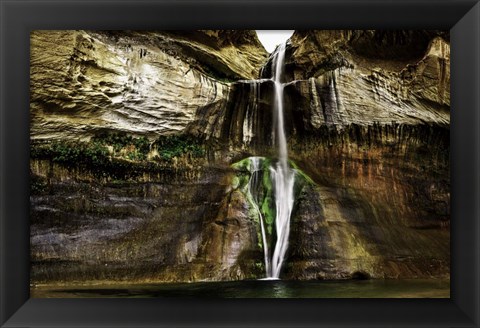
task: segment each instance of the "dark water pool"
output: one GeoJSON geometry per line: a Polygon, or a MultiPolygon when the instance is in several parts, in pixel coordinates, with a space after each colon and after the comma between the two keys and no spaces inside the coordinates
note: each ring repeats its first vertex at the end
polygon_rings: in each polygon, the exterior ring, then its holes
{"type": "Polygon", "coordinates": [[[377,280],[347,281],[264,281],[260,280],[250,281],[215,282],[153,284],[114,284],[82,286],[63,286],[41,285],[31,289],[31,296],[41,298],[118,298],[186,297],[237,298],[450,298],[450,280],[435,280],[377,280]]]}

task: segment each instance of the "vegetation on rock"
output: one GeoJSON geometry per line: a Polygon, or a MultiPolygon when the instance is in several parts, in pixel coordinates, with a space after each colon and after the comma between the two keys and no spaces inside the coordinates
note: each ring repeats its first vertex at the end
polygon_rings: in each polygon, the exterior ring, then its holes
{"type": "Polygon", "coordinates": [[[195,139],[184,136],[161,136],[151,144],[146,136],[136,137],[122,133],[105,133],[96,136],[89,141],[56,141],[44,143],[31,143],[30,152],[30,158],[48,160],[72,168],[78,168],[92,172],[95,176],[117,180],[127,180],[137,177],[144,172],[153,172],[168,169],[175,169],[171,162],[173,158],[183,158],[187,162],[201,158],[204,154],[204,147],[195,139]],[[160,154],[149,159],[148,155],[154,150],[160,154]]]}
{"type": "Polygon", "coordinates": [[[199,158],[205,155],[205,149],[202,145],[198,138],[194,138],[189,136],[181,135],[169,135],[165,136],[161,136],[153,143],[153,147],[157,149],[162,159],[169,161],[173,158],[181,156],[185,154],[189,154],[195,158],[199,158]]]}

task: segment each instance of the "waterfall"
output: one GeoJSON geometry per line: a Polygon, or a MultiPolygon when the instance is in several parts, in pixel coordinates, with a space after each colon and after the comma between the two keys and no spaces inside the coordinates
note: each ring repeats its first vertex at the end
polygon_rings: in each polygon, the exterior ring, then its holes
{"type": "Polygon", "coordinates": [[[261,229],[262,242],[264,253],[264,257],[265,269],[267,273],[271,272],[269,255],[268,244],[266,233],[264,218],[262,214],[258,205],[260,200],[257,192],[260,188],[261,180],[260,182],[261,164],[261,158],[257,157],[250,157],[251,166],[251,175],[248,187],[250,195],[252,195],[253,200],[252,204],[259,217],[261,229]]]}
{"type": "Polygon", "coordinates": [[[278,148],[279,159],[275,166],[270,168],[270,173],[274,189],[276,214],[275,223],[277,238],[271,262],[271,272],[267,272],[267,277],[272,278],[279,278],[280,273],[288,246],[288,241],[290,230],[290,218],[293,207],[294,199],[294,192],[293,192],[295,173],[288,165],[288,155],[284,121],[284,86],[282,83],[284,68],[284,61],[286,44],[282,43],[278,49],[274,61],[275,69],[271,69],[274,73],[272,79],[274,82],[275,96],[274,109],[276,117],[275,138],[278,148]]]}
{"type": "Polygon", "coordinates": [[[286,138],[284,128],[284,117],[283,113],[284,97],[283,90],[284,92],[284,87],[282,83],[284,63],[285,51],[285,44],[281,44],[274,58],[274,70],[272,67],[273,75],[272,79],[274,82],[274,90],[275,94],[274,101],[274,112],[276,116],[277,125],[276,126],[276,132],[275,139],[278,144],[279,159],[281,164],[283,168],[287,168],[287,157],[288,159],[287,151],[286,138]]]}
{"type": "MultiPolygon", "coordinates": [[[[275,121],[272,131],[274,142],[277,146],[278,157],[276,161],[268,160],[262,157],[249,157],[249,163],[250,178],[248,182],[248,192],[253,209],[258,215],[264,256],[266,279],[278,279],[280,275],[288,247],[288,242],[290,230],[290,218],[294,202],[294,189],[295,171],[289,166],[288,159],[287,142],[284,123],[284,84],[282,83],[284,67],[285,50],[286,44],[282,44],[278,48],[273,58],[272,69],[273,75],[271,79],[274,83],[274,105],[273,109],[275,121]],[[273,199],[275,205],[271,204],[266,203],[266,199],[273,199]],[[272,211],[266,212],[264,206],[268,206],[272,211]],[[274,246],[268,243],[274,241],[274,246]],[[273,207],[275,211],[273,217],[273,207]]],[[[250,122],[243,126],[247,132],[250,128],[250,122]]],[[[252,91],[258,91],[255,86],[252,91]]]]}

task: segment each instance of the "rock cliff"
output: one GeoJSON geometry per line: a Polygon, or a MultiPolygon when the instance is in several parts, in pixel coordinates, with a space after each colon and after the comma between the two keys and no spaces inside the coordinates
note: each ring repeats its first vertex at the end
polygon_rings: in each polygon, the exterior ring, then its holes
{"type": "MultiPolygon", "coordinates": [[[[31,248],[33,281],[186,281],[252,279],[263,277],[264,269],[259,227],[244,183],[250,172],[235,164],[250,156],[277,157],[272,133],[275,116],[272,111],[273,83],[270,79],[272,61],[259,42],[254,31],[204,30],[155,32],[85,31],[36,31],[31,33],[31,248]]],[[[449,277],[450,182],[449,178],[450,67],[449,34],[441,31],[296,31],[286,46],[285,115],[290,159],[305,178],[297,189],[287,261],[281,277],[291,279],[393,278],[449,277]]]]}
{"type": "Polygon", "coordinates": [[[231,90],[227,81],[254,78],[267,55],[253,31],[240,31],[148,32],[38,31],[33,31],[31,37],[31,138],[47,140],[89,138],[100,131],[111,130],[151,136],[162,134],[178,133],[194,120],[198,109],[207,105],[217,104],[221,107],[231,90]]]}

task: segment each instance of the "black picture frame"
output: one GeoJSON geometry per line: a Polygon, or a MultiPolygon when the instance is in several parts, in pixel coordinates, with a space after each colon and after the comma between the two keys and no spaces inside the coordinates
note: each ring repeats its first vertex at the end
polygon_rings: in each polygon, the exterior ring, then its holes
{"type": "Polygon", "coordinates": [[[128,0],[110,1],[38,0],[0,0],[1,43],[0,92],[0,236],[1,240],[0,327],[142,327],[146,326],[177,327],[360,327],[479,327],[480,292],[479,273],[480,145],[480,3],[470,0],[392,1],[362,0],[317,1],[307,0],[231,0],[227,1],[181,0],[174,1],[128,0]],[[452,225],[451,230],[451,299],[178,299],[29,299],[29,33],[36,29],[194,29],[199,28],[316,29],[451,29],[451,198],[452,225]]]}

